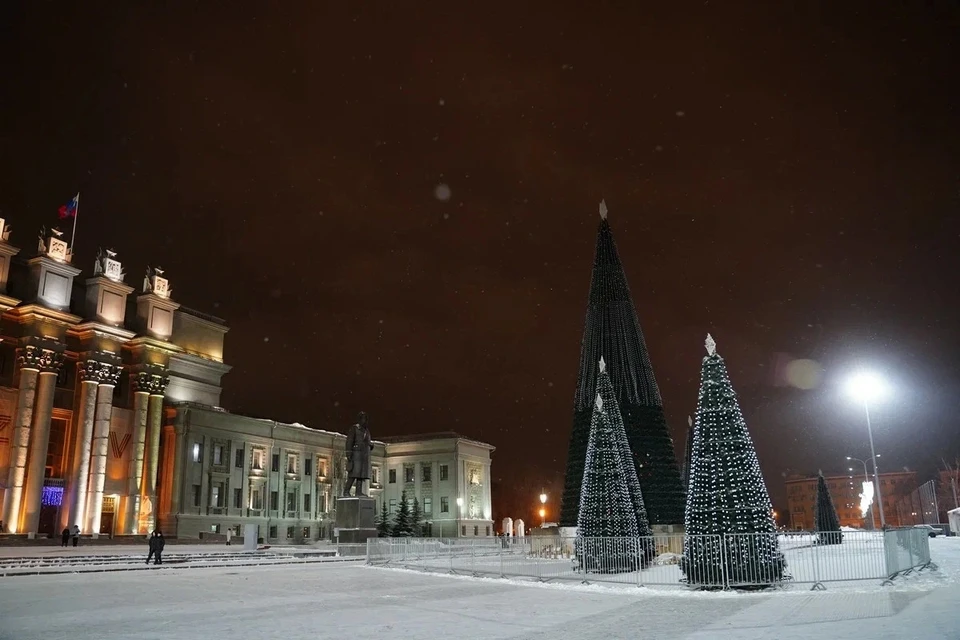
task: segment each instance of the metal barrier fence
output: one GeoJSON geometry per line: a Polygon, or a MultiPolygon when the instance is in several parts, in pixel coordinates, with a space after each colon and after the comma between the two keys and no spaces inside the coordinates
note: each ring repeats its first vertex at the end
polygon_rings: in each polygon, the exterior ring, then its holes
{"type": "Polygon", "coordinates": [[[911,569],[930,565],[929,542],[924,531],[907,529],[882,532],[844,532],[841,537],[817,539],[817,534],[800,535],[760,534],[700,535],[666,534],[637,538],[571,538],[552,536],[533,536],[522,538],[375,538],[367,541],[367,563],[376,566],[392,566],[431,571],[485,576],[530,578],[541,581],[564,580],[626,584],[638,586],[716,588],[745,588],[796,584],[824,590],[826,584],[866,580],[886,581],[911,569]]]}

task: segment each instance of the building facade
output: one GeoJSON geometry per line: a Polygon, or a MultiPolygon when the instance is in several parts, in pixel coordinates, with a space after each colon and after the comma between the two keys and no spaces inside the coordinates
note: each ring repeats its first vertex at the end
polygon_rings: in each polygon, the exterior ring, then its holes
{"type": "MultiPolygon", "coordinates": [[[[231,367],[223,362],[224,339],[228,329],[224,320],[183,307],[173,300],[171,286],[161,269],[148,268],[140,292],[125,283],[123,267],[112,251],[100,252],[91,277],[83,278],[59,232],[42,232],[35,255],[22,259],[21,250],[10,243],[10,229],[0,221],[0,533],[49,535],[76,524],[84,534],[133,535],[161,526],[167,536],[196,537],[257,523],[263,538],[274,541],[297,541],[332,537],[337,497],[345,477],[344,434],[232,414],[220,407],[221,380],[231,367]]],[[[382,475],[391,468],[405,480],[407,465],[415,465],[414,494],[436,509],[446,500],[447,511],[436,511],[436,520],[447,524],[443,534],[482,535],[490,529],[490,446],[446,433],[393,443],[375,442],[370,493],[380,501],[400,493],[382,475]],[[450,500],[457,500],[468,509],[450,511],[450,500]]]]}
{"type": "MultiPolygon", "coordinates": [[[[791,530],[813,531],[815,520],[815,510],[818,476],[792,476],[786,480],[788,507],[787,519],[784,524],[791,530]]],[[[862,488],[863,476],[855,474],[825,476],[825,480],[839,518],[841,526],[865,528],[865,520],[860,510],[860,495],[862,488]]],[[[902,522],[896,506],[900,497],[915,488],[917,479],[915,471],[881,473],[879,477],[884,508],[884,516],[888,525],[899,526],[907,524],[906,520],[902,522]]],[[[880,529],[880,516],[875,497],[872,512],[875,528],[880,529]]]]}

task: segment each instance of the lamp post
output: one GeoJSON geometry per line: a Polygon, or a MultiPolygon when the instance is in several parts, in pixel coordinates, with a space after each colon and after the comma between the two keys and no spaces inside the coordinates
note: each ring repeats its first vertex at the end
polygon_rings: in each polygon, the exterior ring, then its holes
{"type": "Polygon", "coordinates": [[[541,505],[539,512],[542,521],[541,528],[545,528],[545,515],[546,511],[545,508],[545,504],[547,500],[547,495],[542,489],[539,497],[541,505]]]}
{"type": "Polygon", "coordinates": [[[876,496],[879,507],[881,529],[885,528],[886,524],[877,463],[877,456],[875,452],[869,406],[872,400],[880,398],[886,392],[886,383],[878,376],[868,372],[860,372],[848,381],[848,391],[851,395],[862,403],[864,408],[872,461],[876,496]]]}

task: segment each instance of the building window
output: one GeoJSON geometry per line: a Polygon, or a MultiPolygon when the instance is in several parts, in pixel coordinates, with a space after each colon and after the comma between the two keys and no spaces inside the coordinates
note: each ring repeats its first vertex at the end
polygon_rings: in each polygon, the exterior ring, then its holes
{"type": "Polygon", "coordinates": [[[311,513],[311,494],[304,494],[304,502],[303,511],[307,513],[311,513]]]}
{"type": "Polygon", "coordinates": [[[269,537],[275,539],[277,538],[278,528],[276,525],[274,525],[269,527],[269,537]]]}
{"type": "Polygon", "coordinates": [[[213,450],[213,465],[223,465],[223,449],[222,445],[214,445],[213,450]]]}
{"type": "Polygon", "coordinates": [[[388,473],[389,483],[391,484],[395,484],[397,475],[396,473],[396,469],[390,469],[388,473]]]}
{"type": "Polygon", "coordinates": [[[294,537],[295,526],[288,526],[286,532],[286,537],[289,539],[295,538],[294,537]]]}
{"type": "Polygon", "coordinates": [[[256,510],[262,510],[263,506],[262,499],[263,494],[261,488],[253,488],[251,491],[250,508],[256,510]]]}
{"type": "Polygon", "coordinates": [[[485,534],[486,536],[490,536],[490,526],[486,526],[486,530],[485,534]]]}
{"type": "Polygon", "coordinates": [[[439,465],[439,481],[448,481],[448,465],[439,465]]]}
{"type": "Polygon", "coordinates": [[[471,469],[469,477],[469,484],[474,485],[480,485],[480,471],[477,469],[471,469]]]}
{"type": "Polygon", "coordinates": [[[279,454],[273,454],[272,459],[272,464],[271,468],[272,472],[279,472],[279,461],[280,457],[279,454]]]}
{"type": "Polygon", "coordinates": [[[404,483],[413,483],[415,480],[415,474],[414,467],[411,465],[407,466],[404,466],[404,483]]]}
{"type": "Polygon", "coordinates": [[[424,515],[432,515],[432,497],[425,497],[423,500],[423,511],[424,515]]]}
{"type": "Polygon", "coordinates": [[[273,512],[278,510],[278,492],[273,490],[270,494],[270,508],[273,512]]]}
{"type": "Polygon", "coordinates": [[[193,492],[194,506],[199,507],[201,503],[201,485],[193,485],[193,492]]]}
{"type": "Polygon", "coordinates": [[[428,464],[424,464],[421,469],[421,478],[422,482],[431,482],[432,474],[432,465],[428,464]]]}
{"type": "Polygon", "coordinates": [[[222,507],[221,501],[223,490],[222,484],[217,484],[211,485],[210,506],[213,507],[222,507]]]}
{"type": "Polygon", "coordinates": [[[479,526],[475,525],[473,530],[473,534],[476,538],[479,534],[479,526]]]}
{"type": "Polygon", "coordinates": [[[238,488],[233,489],[234,497],[234,508],[242,508],[242,489],[238,488]]]}
{"type": "Polygon", "coordinates": [[[265,454],[262,449],[254,449],[252,452],[252,467],[254,470],[258,470],[262,471],[264,468],[264,458],[265,454]]]}
{"type": "Polygon", "coordinates": [[[297,455],[293,453],[287,453],[287,465],[286,472],[289,474],[296,474],[297,464],[297,455]]]}
{"type": "Polygon", "coordinates": [[[304,475],[309,476],[312,474],[312,460],[309,456],[304,458],[304,475]]]}
{"type": "Polygon", "coordinates": [[[220,524],[212,524],[211,526],[210,524],[210,529],[211,533],[218,534],[219,534],[221,529],[220,524]]]}
{"type": "Polygon", "coordinates": [[[381,471],[379,466],[372,466],[371,470],[372,472],[372,478],[371,483],[374,485],[379,485],[381,481],[381,471]]]}
{"type": "Polygon", "coordinates": [[[319,458],[317,464],[317,473],[319,477],[327,477],[327,463],[326,459],[319,458]]]}
{"type": "Polygon", "coordinates": [[[440,513],[449,513],[449,498],[445,496],[440,498],[440,513]]]}
{"type": "Polygon", "coordinates": [[[393,514],[397,512],[397,500],[392,498],[389,502],[389,513],[393,514]]]}
{"type": "Polygon", "coordinates": [[[235,467],[240,468],[244,467],[243,466],[244,452],[242,448],[240,448],[235,451],[235,467]]]}
{"type": "Polygon", "coordinates": [[[232,528],[235,536],[242,536],[243,534],[242,526],[241,524],[237,524],[232,528]]]}
{"type": "Polygon", "coordinates": [[[302,535],[304,539],[309,539],[310,537],[310,528],[308,525],[307,527],[303,527],[302,535]]]}
{"type": "Polygon", "coordinates": [[[296,511],[297,506],[296,493],[294,492],[287,492],[287,496],[286,505],[287,511],[296,511]]]}
{"type": "Polygon", "coordinates": [[[462,536],[466,536],[467,534],[465,525],[462,525],[461,528],[461,534],[462,536]]]}
{"type": "Polygon", "coordinates": [[[326,493],[321,493],[319,496],[319,503],[318,508],[320,513],[326,513],[327,509],[327,497],[326,493]]]}
{"type": "Polygon", "coordinates": [[[192,449],[192,458],[193,462],[201,462],[201,447],[200,443],[194,443],[192,449]]]}

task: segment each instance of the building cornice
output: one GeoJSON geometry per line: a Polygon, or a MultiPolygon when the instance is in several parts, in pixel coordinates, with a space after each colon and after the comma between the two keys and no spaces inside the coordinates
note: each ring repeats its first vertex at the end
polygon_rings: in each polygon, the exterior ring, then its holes
{"type": "Polygon", "coordinates": [[[75,326],[83,320],[81,317],[70,313],[49,308],[38,303],[30,303],[7,310],[2,316],[19,324],[28,324],[37,320],[49,321],[67,327],[71,327],[75,326]]]}

